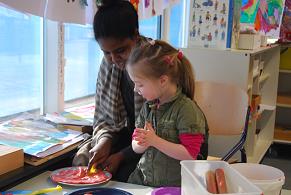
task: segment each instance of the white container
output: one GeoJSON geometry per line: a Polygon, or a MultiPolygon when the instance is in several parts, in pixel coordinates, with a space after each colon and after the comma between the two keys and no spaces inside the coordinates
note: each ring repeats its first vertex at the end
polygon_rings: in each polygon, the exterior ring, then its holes
{"type": "Polygon", "coordinates": [[[248,163],[237,163],[239,164],[235,164],[231,165],[231,166],[247,178],[254,184],[258,187],[263,191],[264,195],[279,195],[283,185],[285,181],[285,177],[283,172],[280,170],[276,168],[269,166],[260,164],[248,163]]]}
{"type": "Polygon", "coordinates": [[[140,146],[137,141],[133,139],[132,142],[132,147],[134,152],[139,153],[139,154],[144,153],[147,148],[143,146],[140,146]]]}
{"type": "Polygon", "coordinates": [[[182,190],[182,195],[208,195],[212,194],[207,191],[206,186],[205,176],[206,172],[210,170],[214,171],[218,168],[222,168],[225,172],[226,182],[228,193],[224,195],[261,195],[262,191],[229,165],[227,162],[221,161],[214,161],[192,160],[186,160],[181,162],[181,168],[182,182],[181,186],[182,190]]]}
{"type": "Polygon", "coordinates": [[[261,44],[261,36],[258,34],[240,34],[239,39],[238,48],[241,49],[251,50],[260,48],[261,44]]]}
{"type": "Polygon", "coordinates": [[[266,47],[267,45],[267,43],[268,37],[264,35],[261,35],[261,47],[266,47]]]}

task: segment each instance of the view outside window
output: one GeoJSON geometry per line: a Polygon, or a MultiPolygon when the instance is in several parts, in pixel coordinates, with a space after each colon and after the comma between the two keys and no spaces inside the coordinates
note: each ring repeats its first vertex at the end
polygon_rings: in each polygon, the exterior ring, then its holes
{"type": "Polygon", "coordinates": [[[95,40],[93,31],[92,26],[85,26],[69,24],[65,24],[65,57],[66,61],[65,68],[65,101],[81,98],[85,96],[94,95],[97,76],[102,58],[103,54],[95,40]]]}
{"type": "MultiPolygon", "coordinates": [[[[22,112],[39,109],[41,102],[41,91],[43,59],[43,23],[42,18],[14,11],[0,6],[0,67],[0,117],[8,116],[22,112]]],[[[92,26],[86,26],[70,24],[65,24],[65,89],[65,101],[77,99],[95,94],[96,80],[103,54],[95,40],[92,26]]],[[[152,18],[140,21],[140,32],[142,35],[156,39],[158,31],[158,16],[152,18]]]]}
{"type": "Polygon", "coordinates": [[[42,57],[42,41],[43,43],[42,34],[42,19],[39,17],[23,14],[0,6],[0,83],[0,117],[2,117],[22,112],[40,108],[41,96],[41,80],[43,62],[42,57]]]}
{"type": "Polygon", "coordinates": [[[140,34],[146,37],[154,39],[157,39],[158,31],[158,16],[156,16],[148,19],[144,19],[139,21],[139,28],[140,34]]]}
{"type": "MultiPolygon", "coordinates": [[[[99,68],[103,55],[103,54],[95,40],[93,31],[92,26],[85,26],[69,24],[65,24],[65,57],[66,61],[65,70],[65,101],[72,100],[95,94],[97,74],[98,74],[99,68]]],[[[157,31],[158,17],[153,17],[153,18],[140,21],[140,32],[142,35],[156,39],[158,30],[157,31]]]]}
{"type": "Polygon", "coordinates": [[[183,9],[184,2],[187,0],[180,0],[178,4],[176,4],[171,7],[170,16],[170,28],[169,37],[169,41],[173,46],[178,47],[182,47],[183,45],[182,38],[184,33],[182,27],[183,19],[183,15],[185,12],[183,9]]]}

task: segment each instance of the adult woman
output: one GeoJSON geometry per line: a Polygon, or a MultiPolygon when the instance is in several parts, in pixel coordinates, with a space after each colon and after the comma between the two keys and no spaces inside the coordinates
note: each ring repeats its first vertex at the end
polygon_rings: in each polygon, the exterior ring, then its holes
{"type": "Polygon", "coordinates": [[[93,134],[92,138],[83,143],[73,160],[73,165],[88,165],[88,169],[95,165],[108,169],[113,174],[115,179],[121,181],[126,181],[129,175],[135,168],[140,156],[134,153],[131,147],[131,136],[134,129],[135,117],[138,115],[143,102],[142,97],[133,91],[133,86],[124,67],[131,51],[137,44],[141,44],[147,40],[138,33],[138,18],[137,13],[133,6],[128,1],[122,0],[103,0],[94,18],[94,34],[96,40],[104,54],[104,58],[100,67],[96,87],[96,107],[94,117],[93,134]]]}

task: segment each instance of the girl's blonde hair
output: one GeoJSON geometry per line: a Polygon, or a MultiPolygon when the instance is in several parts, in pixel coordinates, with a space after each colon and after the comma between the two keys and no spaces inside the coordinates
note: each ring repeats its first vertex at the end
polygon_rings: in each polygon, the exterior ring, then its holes
{"type": "Polygon", "coordinates": [[[142,66],[139,67],[139,73],[148,77],[149,78],[158,78],[163,75],[166,75],[170,77],[171,81],[175,83],[182,88],[182,92],[188,97],[193,100],[194,98],[194,92],[195,82],[193,70],[191,64],[187,58],[178,50],[173,47],[164,41],[157,40],[147,42],[143,45],[133,49],[127,61],[127,68],[135,65],[139,62],[143,62],[142,66]]]}

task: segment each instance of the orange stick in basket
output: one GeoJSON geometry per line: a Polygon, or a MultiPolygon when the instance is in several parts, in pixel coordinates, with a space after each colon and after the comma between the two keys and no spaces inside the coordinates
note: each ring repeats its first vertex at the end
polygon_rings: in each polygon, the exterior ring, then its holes
{"type": "Polygon", "coordinates": [[[215,170],[215,175],[217,186],[218,192],[219,194],[223,194],[227,193],[226,179],[225,177],[224,170],[220,168],[219,168],[215,170]]]}
{"type": "Polygon", "coordinates": [[[212,171],[210,170],[206,172],[206,184],[208,192],[215,194],[217,194],[218,193],[216,181],[215,177],[215,173],[212,171]]]}

